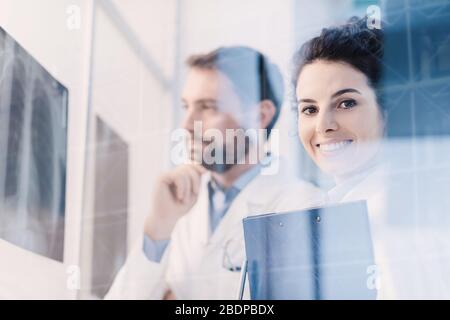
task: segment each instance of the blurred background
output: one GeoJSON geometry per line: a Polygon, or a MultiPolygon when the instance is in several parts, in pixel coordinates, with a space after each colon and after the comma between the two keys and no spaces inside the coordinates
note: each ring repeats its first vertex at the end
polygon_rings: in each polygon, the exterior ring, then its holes
{"type": "MultiPolygon", "coordinates": [[[[15,116],[22,121],[13,122],[14,109],[10,97],[1,96],[0,126],[2,153],[0,160],[0,200],[4,199],[0,221],[7,221],[7,217],[21,213],[22,221],[14,227],[25,236],[15,237],[2,229],[0,236],[0,298],[37,298],[100,299],[105,295],[131,247],[140,238],[144,218],[150,206],[149,199],[153,182],[158,175],[173,165],[170,161],[170,133],[179,125],[183,110],[180,103],[180,92],[186,72],[184,61],[190,54],[207,52],[219,46],[246,45],[260,50],[280,66],[286,80],[285,102],[278,125],[281,136],[280,154],[292,160],[292,169],[297,175],[315,182],[326,184],[299,145],[295,117],[291,110],[292,92],[290,81],[292,56],[304,41],[319,33],[323,27],[342,23],[352,16],[366,14],[370,4],[379,6],[382,19],[388,21],[395,32],[387,39],[389,49],[385,64],[395,66],[392,74],[388,74],[389,95],[404,108],[390,115],[400,123],[391,132],[392,141],[401,141],[402,136],[418,135],[418,144],[428,142],[427,137],[444,137],[450,133],[448,105],[450,90],[450,1],[394,0],[390,1],[336,0],[309,1],[305,0],[216,0],[0,0],[0,27],[4,30],[1,50],[2,82],[11,83],[22,74],[16,66],[7,73],[8,57],[22,61],[26,69],[39,64],[36,81],[22,88],[26,93],[36,86],[51,103],[40,100],[35,105],[49,105],[48,115],[32,115],[33,104],[22,102],[32,110],[15,116]],[[33,133],[39,137],[37,150],[45,154],[42,160],[28,147],[17,147],[22,153],[14,152],[10,135],[24,145],[31,145],[33,133]],[[419,116],[413,111],[421,105],[431,106],[430,112],[419,116]],[[26,164],[11,167],[13,153],[18,159],[27,158],[26,164]],[[20,203],[26,202],[28,208],[6,204],[11,197],[20,203]],[[53,227],[54,233],[42,236],[43,225],[53,227]],[[16,191],[4,190],[14,179],[18,181],[16,191]],[[32,227],[33,216],[42,223],[32,227]],[[48,127],[52,130],[47,137],[43,134],[48,127]],[[12,74],[8,82],[4,74],[12,74]],[[30,174],[32,167],[38,173],[30,174]],[[7,177],[13,171],[16,177],[7,177]]],[[[436,163],[433,151],[425,154],[428,165],[436,163]]],[[[445,169],[447,157],[441,155],[438,160],[445,169]]],[[[12,89],[2,84],[1,93],[12,89]]],[[[408,151],[417,149],[408,142],[408,151]]],[[[29,99],[40,95],[34,92],[29,99]]]]}

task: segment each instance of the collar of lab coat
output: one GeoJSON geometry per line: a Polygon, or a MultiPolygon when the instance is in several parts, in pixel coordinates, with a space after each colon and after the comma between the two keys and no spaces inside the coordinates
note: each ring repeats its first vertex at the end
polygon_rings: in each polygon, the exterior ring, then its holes
{"type": "Polygon", "coordinates": [[[348,201],[353,201],[365,199],[382,188],[384,184],[383,184],[387,170],[385,166],[380,164],[367,171],[351,177],[348,179],[338,184],[327,192],[329,203],[334,203],[348,201]]]}
{"type": "Polygon", "coordinates": [[[292,178],[283,171],[281,166],[277,163],[281,159],[272,159],[271,164],[263,164],[263,168],[240,192],[231,204],[228,210],[212,234],[211,231],[208,210],[208,191],[207,187],[208,183],[211,179],[211,173],[207,172],[202,177],[202,183],[197,202],[191,211],[194,225],[197,226],[197,235],[203,245],[224,243],[224,238],[232,238],[241,236],[243,231],[242,220],[250,214],[265,213],[266,203],[275,197],[274,187],[292,180],[292,178]],[[277,164],[281,170],[276,174],[264,174],[267,172],[267,166],[272,166],[277,164]]]}

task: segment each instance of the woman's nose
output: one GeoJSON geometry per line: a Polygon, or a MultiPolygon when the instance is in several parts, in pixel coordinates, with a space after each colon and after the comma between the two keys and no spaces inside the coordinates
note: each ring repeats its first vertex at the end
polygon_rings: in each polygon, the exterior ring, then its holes
{"type": "Polygon", "coordinates": [[[328,111],[326,112],[322,112],[324,113],[318,115],[316,129],[317,132],[323,134],[327,133],[331,131],[337,131],[339,127],[336,121],[334,113],[332,111],[328,111]]]}

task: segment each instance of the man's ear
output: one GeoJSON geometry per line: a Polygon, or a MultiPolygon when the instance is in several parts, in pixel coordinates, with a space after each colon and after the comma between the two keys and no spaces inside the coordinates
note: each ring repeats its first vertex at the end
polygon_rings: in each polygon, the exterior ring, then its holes
{"type": "Polygon", "coordinates": [[[276,108],[273,102],[269,100],[264,100],[259,103],[260,112],[260,128],[264,129],[267,128],[275,116],[276,112],[276,108]]]}

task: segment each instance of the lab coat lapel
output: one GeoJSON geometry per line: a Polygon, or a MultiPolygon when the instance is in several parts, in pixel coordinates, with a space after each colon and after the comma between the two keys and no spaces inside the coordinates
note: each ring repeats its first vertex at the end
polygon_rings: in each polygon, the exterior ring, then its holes
{"type": "Polygon", "coordinates": [[[260,186],[261,174],[258,174],[253,180],[249,182],[247,186],[239,193],[231,204],[227,212],[211,236],[210,241],[212,243],[223,243],[227,240],[236,236],[243,232],[242,220],[251,212],[263,207],[263,201],[257,199],[262,199],[265,197],[260,197],[257,193],[258,189],[257,186],[260,186]]]}
{"type": "Polygon", "coordinates": [[[209,210],[208,191],[208,183],[211,178],[211,174],[208,172],[202,176],[201,186],[199,192],[199,197],[197,202],[191,210],[193,216],[194,229],[196,233],[195,237],[204,245],[208,243],[211,235],[210,224],[209,210]]]}
{"type": "Polygon", "coordinates": [[[219,243],[223,244],[228,240],[243,235],[243,224],[242,220],[248,216],[273,212],[273,201],[277,198],[275,186],[281,186],[292,181],[292,176],[286,168],[288,166],[282,165],[281,159],[277,157],[270,157],[266,163],[264,163],[262,168],[258,175],[253,178],[236,197],[230,206],[228,211],[220,222],[215,231],[211,236],[210,242],[219,243]]]}

